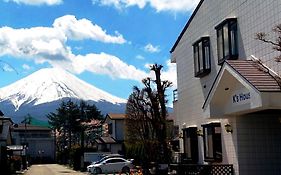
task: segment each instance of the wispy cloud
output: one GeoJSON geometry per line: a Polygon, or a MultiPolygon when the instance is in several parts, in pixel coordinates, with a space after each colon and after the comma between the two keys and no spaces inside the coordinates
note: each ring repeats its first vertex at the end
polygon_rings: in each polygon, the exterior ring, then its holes
{"type": "Polygon", "coordinates": [[[140,60],[144,60],[145,59],[144,56],[140,55],[138,55],[137,54],[136,59],[140,60]]]}
{"type": "Polygon", "coordinates": [[[23,64],[22,67],[24,70],[30,70],[31,68],[29,65],[25,64],[23,64]]]}
{"type": "Polygon", "coordinates": [[[164,11],[177,12],[186,12],[194,9],[197,4],[198,4],[200,0],[92,0],[93,4],[98,4],[106,6],[113,6],[118,9],[121,9],[133,6],[136,6],[142,9],[146,6],[149,6],[153,8],[158,12],[164,11]]]}
{"type": "Polygon", "coordinates": [[[6,64],[4,64],[2,68],[3,70],[4,71],[9,72],[13,72],[15,70],[13,68],[6,64]]]}
{"type": "Polygon", "coordinates": [[[58,5],[64,2],[62,1],[64,0],[4,0],[4,2],[14,2],[18,4],[34,5],[50,5],[48,6],[54,5],[58,5]]]}
{"type": "Polygon", "coordinates": [[[148,44],[144,47],[144,50],[147,52],[153,53],[160,52],[160,46],[154,46],[150,43],[148,44]]]}

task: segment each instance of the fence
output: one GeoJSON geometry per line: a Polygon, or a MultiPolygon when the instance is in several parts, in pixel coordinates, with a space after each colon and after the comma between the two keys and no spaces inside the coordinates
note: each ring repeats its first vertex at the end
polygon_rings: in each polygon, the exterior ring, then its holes
{"type": "Polygon", "coordinates": [[[184,164],[171,164],[170,167],[170,171],[174,172],[174,174],[181,175],[234,175],[233,165],[228,165],[230,164],[224,165],[202,165],[184,164]]]}

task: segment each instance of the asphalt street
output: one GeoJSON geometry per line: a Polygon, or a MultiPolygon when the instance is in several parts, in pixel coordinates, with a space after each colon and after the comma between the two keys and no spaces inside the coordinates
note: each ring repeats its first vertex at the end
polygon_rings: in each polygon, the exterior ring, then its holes
{"type": "Polygon", "coordinates": [[[88,173],[84,172],[81,172],[75,171],[65,166],[60,165],[56,164],[44,164],[40,165],[33,165],[23,174],[26,175],[85,175],[88,173]]]}
{"type": "MultiPolygon", "coordinates": [[[[70,168],[69,167],[57,164],[43,164],[39,165],[33,165],[30,167],[28,169],[24,174],[25,175],[90,175],[89,173],[85,172],[83,172],[75,171],[70,168]]],[[[109,175],[111,174],[106,174],[109,175]]],[[[117,175],[116,173],[115,175],[117,175]]]]}

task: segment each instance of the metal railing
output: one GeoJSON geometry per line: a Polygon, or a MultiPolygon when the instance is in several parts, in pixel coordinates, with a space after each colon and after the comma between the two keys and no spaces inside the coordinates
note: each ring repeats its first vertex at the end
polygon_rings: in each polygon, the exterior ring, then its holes
{"type": "Polygon", "coordinates": [[[170,172],[172,172],[172,174],[183,175],[234,175],[233,165],[229,164],[215,165],[206,165],[188,164],[171,164],[169,168],[170,168],[170,172]]]}

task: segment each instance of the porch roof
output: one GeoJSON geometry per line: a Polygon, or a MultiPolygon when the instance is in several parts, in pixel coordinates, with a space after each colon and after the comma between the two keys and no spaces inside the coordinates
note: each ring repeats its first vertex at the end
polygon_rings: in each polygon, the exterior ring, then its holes
{"type": "Polygon", "coordinates": [[[208,106],[210,109],[210,116],[218,116],[229,115],[237,113],[245,113],[253,111],[257,111],[267,109],[281,109],[281,101],[277,99],[281,97],[281,79],[277,75],[273,74],[273,71],[268,68],[258,61],[248,60],[227,60],[223,64],[216,77],[204,103],[202,108],[206,110],[208,106]]]}
{"type": "Polygon", "coordinates": [[[116,143],[115,139],[109,136],[104,136],[106,137],[101,137],[98,139],[96,139],[96,142],[99,144],[105,143],[106,144],[112,144],[116,143]]]}
{"type": "Polygon", "coordinates": [[[225,62],[230,66],[246,80],[250,83],[258,90],[261,92],[281,92],[281,81],[280,77],[275,76],[271,74],[270,73],[268,69],[258,62],[255,62],[251,60],[229,60],[225,62]]]}

